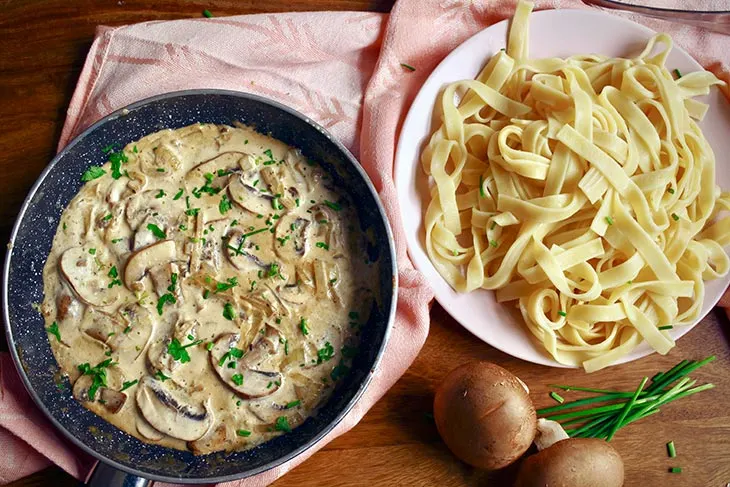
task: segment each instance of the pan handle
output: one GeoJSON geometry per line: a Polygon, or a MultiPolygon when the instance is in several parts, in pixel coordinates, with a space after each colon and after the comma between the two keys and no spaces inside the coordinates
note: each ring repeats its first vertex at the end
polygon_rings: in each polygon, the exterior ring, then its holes
{"type": "Polygon", "coordinates": [[[88,487],[146,487],[151,485],[149,480],[144,478],[135,476],[124,472],[102,462],[98,462],[95,466],[88,477],[85,485],[88,487]]]}

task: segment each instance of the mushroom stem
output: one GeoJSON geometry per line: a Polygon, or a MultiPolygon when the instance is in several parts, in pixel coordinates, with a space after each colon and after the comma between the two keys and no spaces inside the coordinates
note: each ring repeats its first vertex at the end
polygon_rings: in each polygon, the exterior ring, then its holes
{"type": "Polygon", "coordinates": [[[569,438],[569,435],[566,433],[561,424],[555,421],[554,421],[541,418],[537,420],[537,432],[534,442],[539,452],[549,447],[558,442],[569,438]]]}

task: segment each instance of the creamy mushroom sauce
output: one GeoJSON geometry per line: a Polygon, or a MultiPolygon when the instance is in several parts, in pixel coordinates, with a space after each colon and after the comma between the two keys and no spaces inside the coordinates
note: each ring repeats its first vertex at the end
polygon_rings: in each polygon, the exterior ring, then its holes
{"type": "Polygon", "coordinates": [[[84,406],[140,440],[201,453],[249,448],[299,425],[325,401],[338,381],[347,371],[358,344],[358,331],[377,302],[377,263],[367,261],[368,233],[362,231],[351,201],[319,165],[305,159],[297,150],[248,128],[203,124],[151,134],[123,149],[107,148],[108,164],[85,172],[87,182],[64,211],[44,271],[45,297],[42,308],[55,358],[74,384],[73,394],[84,406]]]}

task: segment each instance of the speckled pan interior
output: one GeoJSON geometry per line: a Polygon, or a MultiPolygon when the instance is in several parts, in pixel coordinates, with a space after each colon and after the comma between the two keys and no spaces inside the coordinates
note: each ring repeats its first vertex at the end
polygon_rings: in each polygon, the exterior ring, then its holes
{"type": "Polygon", "coordinates": [[[57,427],[73,441],[94,456],[126,472],[156,480],[190,483],[228,481],[259,473],[282,463],[306,450],[335,426],[362,394],[382,356],[395,310],[396,267],[391,232],[373,187],[353,156],[320,127],[302,115],[273,101],[244,93],[215,90],[202,90],[171,93],[142,101],[116,112],[97,123],[74,140],[49,164],[26,199],[13,231],[4,269],[3,308],[8,342],[16,364],[27,388],[38,405],[57,427]],[[196,456],[189,453],[144,443],[111,425],[83,407],[72,398],[70,385],[65,377],[59,381],[59,370],[50,348],[42,317],[33,305],[43,301],[42,272],[62,211],[82,186],[80,176],[88,166],[102,164],[107,159],[101,149],[112,143],[124,145],[163,128],[177,128],[199,122],[231,124],[239,121],[302,150],[305,156],[321,162],[339,184],[347,190],[356,204],[363,227],[372,228],[377,242],[372,252],[380,257],[382,300],[380,308],[363,328],[361,348],[350,372],[318,414],[293,431],[247,451],[196,456]]]}

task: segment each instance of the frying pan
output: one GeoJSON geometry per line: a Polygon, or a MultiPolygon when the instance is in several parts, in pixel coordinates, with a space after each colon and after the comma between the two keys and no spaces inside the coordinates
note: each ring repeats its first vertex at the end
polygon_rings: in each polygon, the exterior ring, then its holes
{"type": "Polygon", "coordinates": [[[151,480],[194,484],[231,481],[260,473],[288,461],[307,450],[336,426],[363,394],[380,362],[395,313],[397,276],[392,234],[385,214],[373,186],[355,158],[320,126],[298,112],[268,99],[239,92],[219,90],[195,90],[170,93],[137,102],[102,119],[80,135],[53,159],[32,188],[23,205],[12,232],[5,263],[2,300],[7,340],[16,367],[26,388],[37,405],[55,426],[74,443],[100,461],[87,482],[94,487],[142,487],[151,480]],[[246,451],[220,452],[202,456],[142,442],[100,418],[73,399],[68,378],[62,376],[51,350],[42,316],[32,306],[43,301],[42,271],[62,212],[81,187],[80,175],[90,166],[103,164],[107,159],[102,149],[113,143],[123,146],[148,134],[166,128],[177,128],[200,122],[232,125],[237,120],[301,150],[305,156],[320,162],[338,186],[346,190],[355,204],[363,229],[371,228],[376,242],[368,248],[369,258],[379,258],[381,301],[362,330],[360,350],[348,374],[338,385],[331,397],[316,414],[291,432],[246,451]]]}

